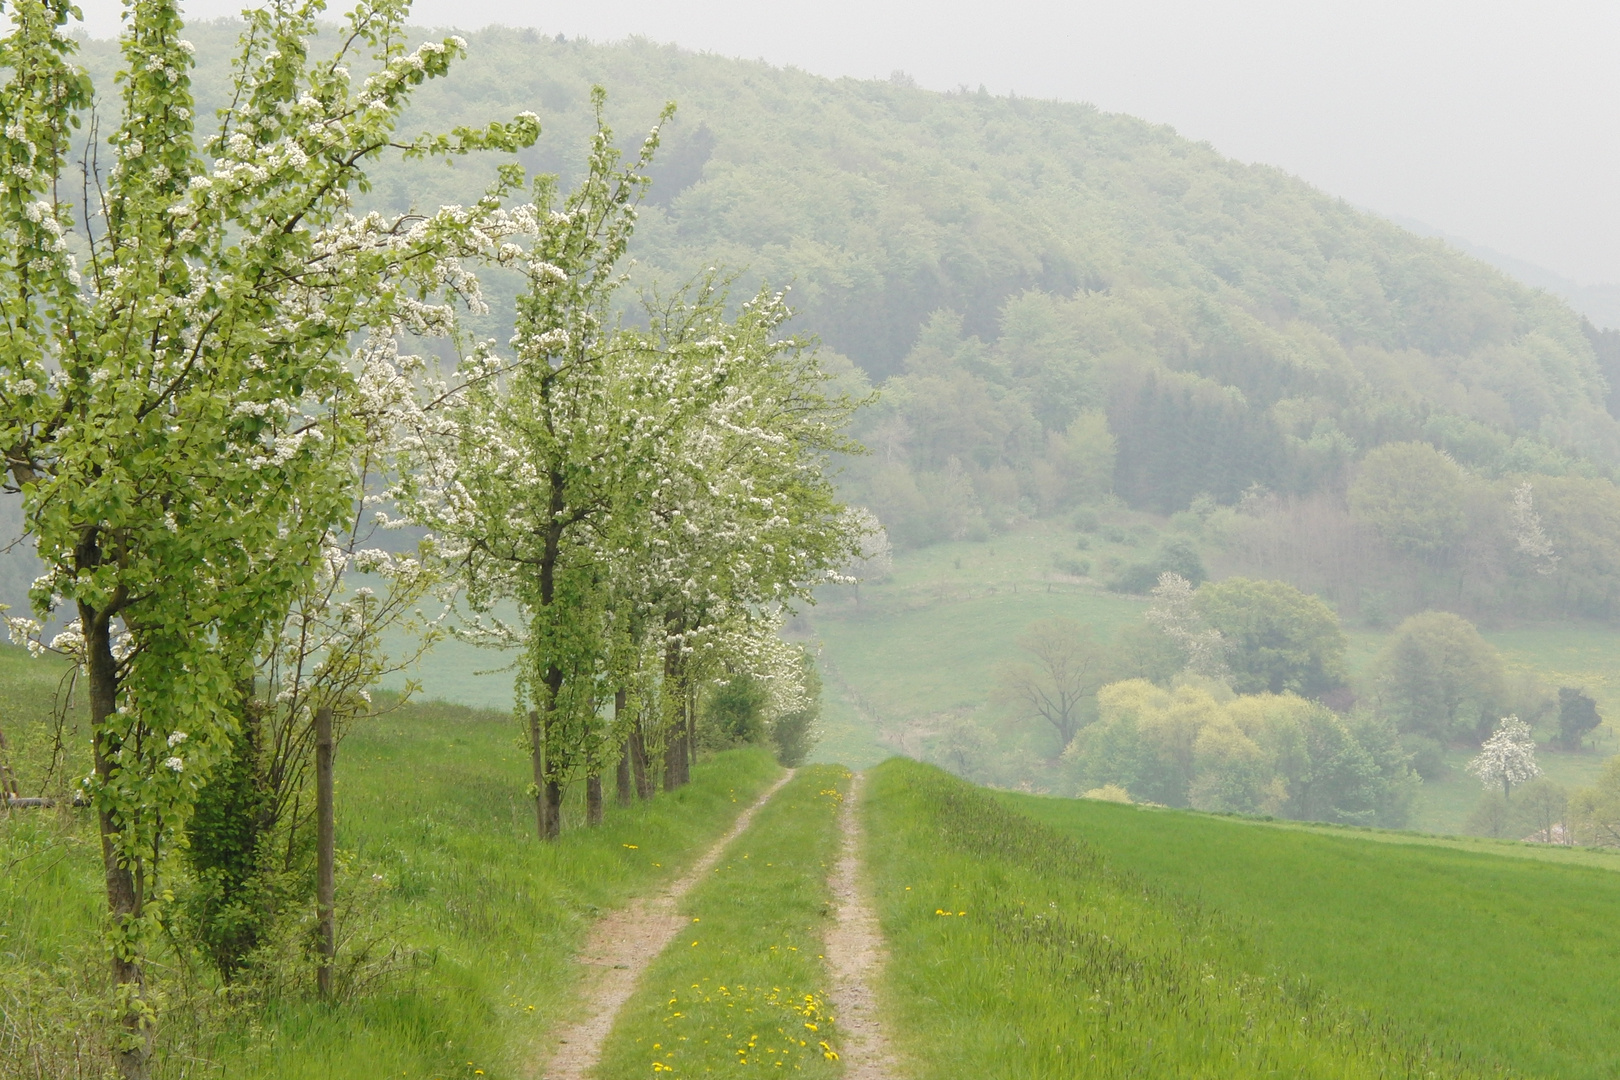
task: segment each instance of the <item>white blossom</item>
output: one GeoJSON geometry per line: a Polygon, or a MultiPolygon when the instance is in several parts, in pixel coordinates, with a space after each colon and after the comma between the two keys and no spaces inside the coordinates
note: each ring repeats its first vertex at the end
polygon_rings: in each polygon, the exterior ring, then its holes
{"type": "Polygon", "coordinates": [[[1479,779],[1486,788],[1502,787],[1504,794],[1510,793],[1512,787],[1540,776],[1542,771],[1535,760],[1535,742],[1530,727],[1515,715],[1501,719],[1490,738],[1482,745],[1480,753],[1467,764],[1467,771],[1479,779]]]}
{"type": "Polygon", "coordinates": [[[1186,657],[1186,670],[1196,675],[1216,679],[1226,679],[1228,672],[1225,657],[1226,645],[1219,631],[1204,624],[1195,607],[1194,590],[1188,580],[1172,572],[1164,572],[1151,593],[1154,602],[1144,615],[1147,621],[1156,626],[1181,647],[1186,657]]]}
{"type": "Polygon", "coordinates": [[[1543,529],[1540,518],[1533,506],[1533,487],[1527,480],[1513,491],[1513,530],[1516,549],[1534,561],[1537,574],[1549,575],[1555,572],[1560,559],[1543,529]]]}

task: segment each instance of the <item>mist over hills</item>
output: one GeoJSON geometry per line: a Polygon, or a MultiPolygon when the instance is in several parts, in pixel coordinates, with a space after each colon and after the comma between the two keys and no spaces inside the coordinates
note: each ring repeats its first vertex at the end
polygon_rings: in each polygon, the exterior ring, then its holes
{"type": "Polygon", "coordinates": [[[1386,215],[1398,225],[1420,235],[1442,239],[1467,254],[1484,261],[1523,283],[1549,292],[1563,299],[1599,329],[1620,330],[1620,284],[1609,282],[1582,284],[1544,267],[1435,228],[1424,222],[1396,215],[1386,215]]]}
{"type": "MultiPolygon", "coordinates": [[[[849,495],[876,508],[901,544],[969,535],[1115,492],[1131,505],[1169,514],[1203,495],[1228,504],[1256,485],[1289,496],[1342,488],[1348,467],[1372,446],[1405,439],[1432,442],[1477,473],[1609,476],[1620,460],[1620,334],[1596,330],[1563,300],[1523,283],[1435,238],[1422,237],[1273,168],[1239,163],[1163,127],[1078,104],[919,89],[905,80],[837,80],[635,40],[605,45],[494,28],[468,36],[470,57],[422,93],[411,125],[442,127],[535,110],[545,130],[522,164],[569,180],[579,169],[592,123],[588,90],[602,84],[620,145],[634,149],[666,100],[680,106],[665,134],[633,250],[637,282],[682,283],[714,265],[741,271],[738,289],[791,284],[800,328],[852,362],[830,361],[853,389],[884,389],[856,432],[875,452],[848,468],[849,495]]],[[[472,200],[494,169],[493,165],[386,164],[376,171],[373,201],[397,209],[472,200]]],[[[198,115],[222,102],[236,25],[196,23],[198,115]]],[[[102,82],[117,64],[113,42],[87,42],[83,57],[102,82]]],[[[488,329],[504,340],[499,302],[488,329]]]]}

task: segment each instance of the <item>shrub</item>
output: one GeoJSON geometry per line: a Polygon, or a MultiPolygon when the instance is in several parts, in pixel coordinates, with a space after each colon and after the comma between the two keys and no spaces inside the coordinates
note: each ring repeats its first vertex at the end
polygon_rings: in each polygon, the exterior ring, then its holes
{"type": "Polygon", "coordinates": [[[777,716],[770,726],[770,739],[778,762],[785,767],[793,768],[803,764],[819,738],[818,725],[822,695],[822,681],[813,657],[805,651],[802,655],[804,689],[807,703],[803,709],[777,716]]]}
{"type": "Polygon", "coordinates": [[[1580,750],[1585,734],[1595,729],[1603,722],[1597,710],[1595,700],[1578,688],[1564,687],[1558,691],[1560,742],[1565,750],[1580,750]]]}
{"type": "Polygon", "coordinates": [[[719,748],[753,744],[761,741],[765,734],[765,715],[770,695],[762,682],[751,674],[743,673],[734,676],[724,684],[712,690],[706,703],[705,716],[709,723],[712,738],[719,748]]]}
{"type": "Polygon", "coordinates": [[[1174,538],[1164,542],[1152,558],[1126,566],[1106,585],[1111,591],[1144,594],[1151,590],[1164,572],[1177,573],[1195,587],[1207,579],[1207,572],[1196,549],[1186,539],[1174,538]]]}
{"type": "Polygon", "coordinates": [[[1074,576],[1086,576],[1091,570],[1091,560],[1060,553],[1054,556],[1054,565],[1060,572],[1074,576]]]}
{"type": "Polygon", "coordinates": [[[1483,793],[1479,801],[1471,812],[1464,827],[1470,834],[1499,838],[1509,835],[1514,817],[1514,808],[1500,791],[1490,790],[1483,793]]]}

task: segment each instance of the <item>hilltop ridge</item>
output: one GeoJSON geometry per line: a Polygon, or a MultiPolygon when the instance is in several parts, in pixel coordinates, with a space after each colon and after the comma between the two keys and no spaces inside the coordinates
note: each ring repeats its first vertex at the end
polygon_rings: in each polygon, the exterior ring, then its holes
{"type": "MultiPolygon", "coordinates": [[[[976,535],[1114,492],[1131,505],[1169,514],[1202,494],[1227,504],[1255,485],[1289,496],[1342,489],[1349,469],[1369,448],[1391,441],[1429,441],[1483,476],[1533,474],[1611,477],[1620,459],[1620,334],[1598,331],[1551,293],[1527,286],[1440,240],[1419,236],[1270,166],[1243,164],[1161,126],[1082,104],[919,89],[905,80],[836,79],[634,39],[606,45],[498,27],[466,35],[469,53],[453,79],[424,88],[412,121],[437,127],[535,110],[545,133],[520,159],[529,169],[574,176],[593,128],[590,86],[608,89],[607,115],[622,146],[634,148],[669,100],[680,108],[664,133],[632,252],[636,281],[667,289],[716,266],[739,273],[739,294],[763,284],[791,287],[798,328],[849,359],[843,376],[852,389],[886,391],[854,433],[877,453],[847,470],[846,494],[877,510],[901,544],[976,535]]],[[[395,210],[471,201],[495,165],[381,164],[370,199],[395,210]]],[[[200,116],[220,103],[236,28],[226,21],[194,24],[200,116]]],[[[86,64],[105,72],[117,63],[112,42],[86,42],[86,64]]],[[[479,329],[505,340],[505,300],[479,329]]]]}

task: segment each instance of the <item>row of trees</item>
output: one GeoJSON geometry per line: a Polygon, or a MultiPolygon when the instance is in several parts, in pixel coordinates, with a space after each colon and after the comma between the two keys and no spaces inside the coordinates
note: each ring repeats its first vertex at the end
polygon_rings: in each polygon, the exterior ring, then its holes
{"type": "Polygon", "coordinates": [[[557,835],[563,790],[572,778],[586,781],[590,820],[600,819],[602,773],[615,765],[645,793],[651,760],[661,756],[666,787],[683,784],[693,759],[698,691],[707,682],[748,671],[778,690],[783,715],[798,709],[800,659],[779,637],[781,610],[858,554],[861,530],[837,500],[822,467],[828,453],[852,448],[839,432],[856,401],[823,393],[825,379],[804,343],[778,333],[790,314],[781,294],[761,293],[729,317],[724,282],[708,276],[688,291],[647,302],[642,325],[631,325],[615,313],[616,265],[624,253],[655,140],[649,140],[633,170],[620,173],[608,131],[601,130],[585,181],[560,202],[549,180],[536,184],[533,214],[551,223],[517,264],[529,282],[518,302],[513,364],[501,364],[487,345],[475,354],[489,375],[471,381],[405,456],[398,496],[412,519],[431,528],[480,620],[472,632],[484,644],[515,648],[519,707],[529,710],[539,833],[557,835]],[[490,614],[501,602],[514,602],[524,621],[508,623],[490,614]]]}
{"type": "Polygon", "coordinates": [[[1118,786],[1138,800],[1210,810],[1370,825],[1402,825],[1416,784],[1393,728],[1367,715],[1347,720],[1321,704],[1293,694],[1235,694],[1217,682],[1187,682],[1171,691],[1142,679],[1110,684],[1099,693],[1099,720],[1086,728],[1064,753],[1081,790],[1118,786]]]}
{"type": "Polygon", "coordinates": [[[465,46],[456,37],[406,48],[404,0],[377,0],[350,14],[333,56],[310,58],[321,3],[279,4],[247,14],[230,105],[201,151],[189,81],[193,55],[173,0],[140,0],[129,9],[108,163],[103,161],[66,0],[15,0],[0,51],[0,317],[0,453],[45,570],[30,594],[37,617],[72,620],[47,644],[39,620],[13,619],[13,633],[74,658],[87,691],[93,771],[83,782],[102,836],[122,1076],[144,1076],[156,1017],[144,957],[181,920],[170,899],[182,853],[198,887],[188,914],[226,980],[246,962],[275,912],[309,901],[310,771],[317,715],[342,726],[369,711],[369,687],[408,658],[383,654],[382,629],[416,629],[425,645],[444,629],[418,607],[440,585],[461,591],[477,613],[473,637],[519,650],[513,666],[530,736],[539,833],[556,836],[563,787],[583,777],[593,818],[601,812],[600,775],[618,764],[621,795],[687,779],[697,701],[706,688],[739,676],[765,688],[771,716],[807,716],[805,661],[776,635],[782,610],[858,551],[863,527],[839,505],[821,468],[854,401],[827,392],[813,354],[779,332],[790,311],[768,291],[731,312],[723,280],[710,276],[626,318],[615,291],[658,130],[628,168],[599,124],[584,179],[568,194],[507,164],[477,202],[424,214],[355,213],[370,167],[386,154],[425,159],[523,149],[540,134],[535,116],[407,138],[396,130],[416,88],[446,74],[465,46]],[[525,280],[510,348],[464,336],[461,316],[478,311],[485,269],[525,280]],[[387,552],[373,534],[409,522],[432,530],[414,552],[387,552]],[[460,357],[452,375],[436,375],[408,343],[460,357]],[[72,160],[74,128],[93,118],[82,162],[72,160]],[[517,621],[490,615],[502,602],[516,605],[517,621]]]}

